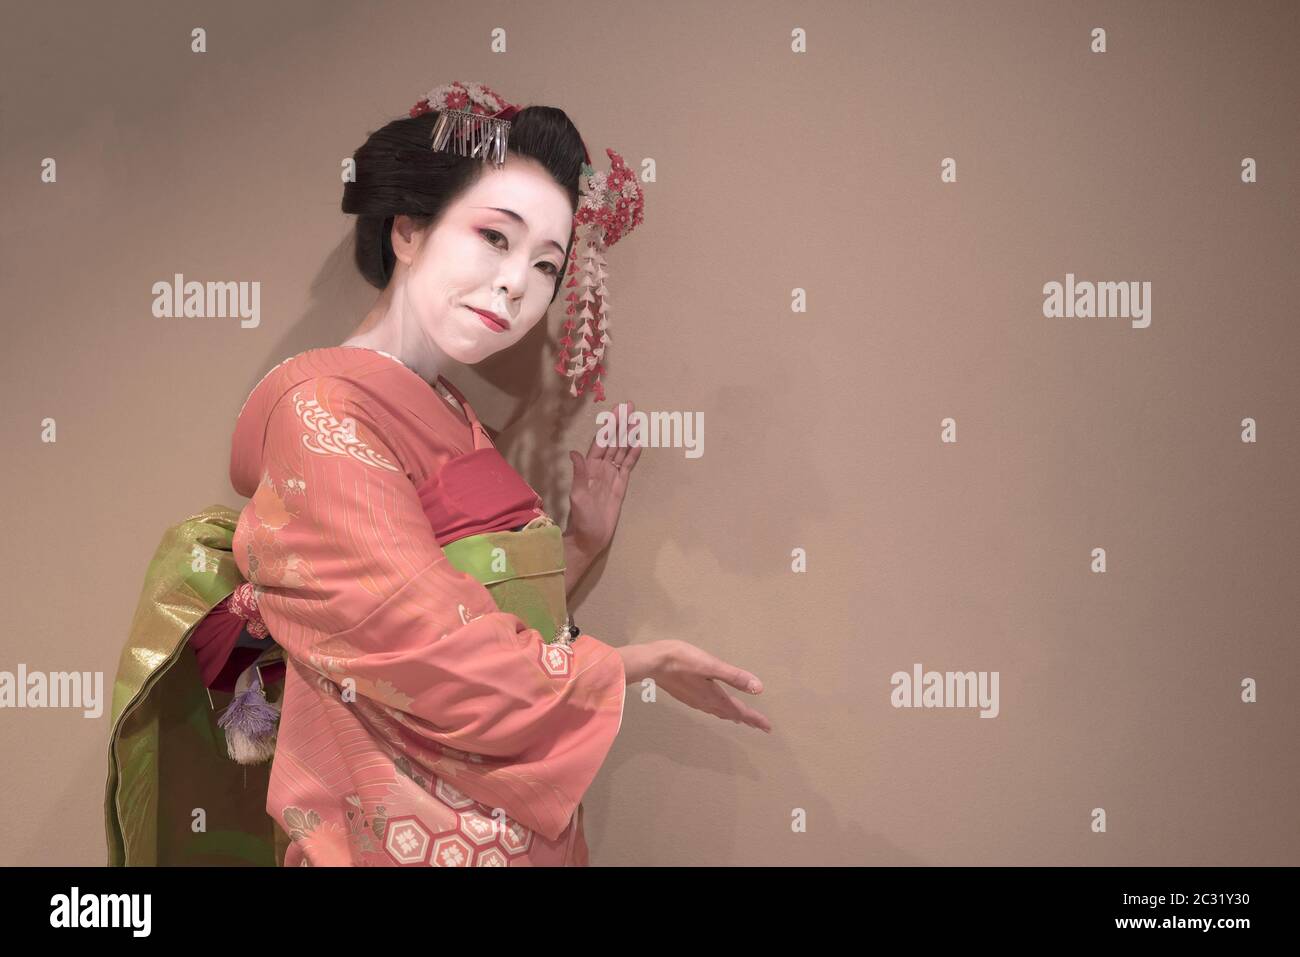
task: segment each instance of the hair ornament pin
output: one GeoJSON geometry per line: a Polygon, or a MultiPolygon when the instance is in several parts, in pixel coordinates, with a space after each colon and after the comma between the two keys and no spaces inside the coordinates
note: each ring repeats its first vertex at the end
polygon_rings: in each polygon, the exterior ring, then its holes
{"type": "Polygon", "coordinates": [[[430,148],[492,163],[498,169],[504,165],[511,122],[520,109],[481,83],[461,83],[457,81],[434,88],[418,101],[408,113],[413,118],[436,110],[439,114],[431,135],[430,148]]]}
{"type": "MultiPolygon", "coordinates": [[[[621,155],[609,148],[605,152],[612,162],[609,172],[596,172],[584,143],[584,161],[579,178],[580,203],[572,224],[575,240],[570,249],[567,273],[566,317],[554,370],[570,379],[569,393],[576,397],[591,388],[594,402],[606,399],[602,382],[605,355],[610,342],[607,250],[644,221],[644,195],[635,173],[627,167],[621,155]]],[[[430,90],[410,110],[411,118],[435,111],[439,113],[431,135],[430,149],[493,163],[499,169],[505,162],[512,121],[521,110],[482,83],[453,81],[430,90]]]]}
{"type": "Polygon", "coordinates": [[[579,396],[590,385],[596,402],[605,400],[603,382],[605,352],[611,340],[608,329],[610,317],[606,250],[644,221],[644,195],[636,176],[626,165],[621,155],[611,149],[605,149],[612,165],[609,173],[598,172],[588,163],[581,168],[580,191],[583,197],[574,219],[574,227],[581,239],[571,250],[566,288],[578,290],[566,294],[566,318],[555,370],[571,378],[570,395],[579,396]]]}

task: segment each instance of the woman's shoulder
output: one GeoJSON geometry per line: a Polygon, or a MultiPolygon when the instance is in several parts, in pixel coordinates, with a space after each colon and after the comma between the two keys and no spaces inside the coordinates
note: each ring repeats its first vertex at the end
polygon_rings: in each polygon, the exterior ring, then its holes
{"type": "Polygon", "coordinates": [[[248,396],[238,416],[232,446],[232,485],[245,496],[260,472],[262,451],[273,429],[287,435],[301,430],[310,444],[313,434],[332,435],[337,430],[361,429],[374,443],[386,446],[402,460],[412,478],[425,474],[431,462],[453,451],[430,439],[421,407],[432,393],[418,376],[395,359],[370,349],[338,346],[308,349],[284,360],[267,373],[248,396]]]}
{"type": "Polygon", "coordinates": [[[320,378],[333,378],[361,382],[374,377],[410,371],[392,356],[372,349],[350,346],[312,347],[286,359],[276,369],[283,368],[290,377],[299,381],[320,378]]]}
{"type": "Polygon", "coordinates": [[[369,397],[377,401],[396,402],[419,400],[428,386],[399,360],[385,353],[361,347],[335,346],[308,349],[284,359],[265,374],[249,394],[240,413],[241,418],[255,397],[268,409],[280,402],[293,390],[314,382],[328,383],[360,402],[369,397]]]}

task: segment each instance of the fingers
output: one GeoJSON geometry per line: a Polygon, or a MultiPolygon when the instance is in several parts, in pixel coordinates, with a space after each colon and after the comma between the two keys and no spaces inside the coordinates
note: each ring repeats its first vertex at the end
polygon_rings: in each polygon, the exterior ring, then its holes
{"type": "Polygon", "coordinates": [[[761,680],[751,673],[722,661],[718,660],[716,666],[710,676],[740,690],[750,694],[759,694],[764,689],[761,680]]]}
{"type": "Polygon", "coordinates": [[[764,715],[728,694],[720,685],[710,682],[717,691],[719,710],[713,713],[722,718],[754,727],[767,733],[771,733],[772,726],[770,722],[764,715]]]}
{"type": "Polygon", "coordinates": [[[764,685],[757,676],[743,669],[728,663],[707,651],[687,642],[678,640],[674,648],[674,657],[679,659],[685,669],[700,675],[717,680],[750,694],[761,694],[764,685]]]}
{"type": "Polygon", "coordinates": [[[641,445],[621,447],[614,450],[614,454],[613,461],[616,466],[622,469],[625,475],[629,473],[639,459],[643,448],[641,445]]]}
{"type": "Polygon", "coordinates": [[[586,460],[575,451],[570,451],[570,458],[573,469],[575,482],[586,479],[586,460]]]}
{"type": "MultiPolygon", "coordinates": [[[[595,461],[611,458],[617,465],[626,454],[626,448],[615,446],[602,446],[597,443],[598,430],[593,438],[587,454],[588,459],[595,461]]],[[[627,417],[635,410],[632,401],[619,404],[628,408],[621,418],[617,409],[613,410],[617,420],[626,421],[627,417]]]]}
{"type": "MultiPolygon", "coordinates": [[[[627,455],[628,450],[626,446],[618,445],[609,450],[612,463],[617,467],[622,467],[622,464],[627,455]]],[[[620,403],[619,408],[626,407],[626,411],[619,419],[625,421],[629,420],[634,408],[632,402],[620,403]]],[[[618,409],[616,409],[614,414],[619,415],[618,409]]],[[[629,424],[629,432],[631,427],[629,424]]]]}
{"type": "MultiPolygon", "coordinates": [[[[621,469],[627,467],[626,462],[630,449],[629,447],[620,445],[612,448],[610,450],[612,464],[616,467],[621,469]]],[[[627,406],[625,415],[629,418],[635,410],[634,404],[630,401],[619,404],[627,406]]],[[[632,427],[629,424],[629,433],[632,427]]]]}
{"type": "Polygon", "coordinates": [[[723,661],[699,647],[680,639],[666,639],[662,642],[664,657],[660,670],[667,676],[684,683],[683,687],[690,689],[684,697],[674,691],[670,692],[692,706],[719,717],[756,728],[770,734],[773,726],[764,715],[728,693],[723,684],[729,685],[751,694],[762,693],[763,683],[752,673],[723,661]]]}

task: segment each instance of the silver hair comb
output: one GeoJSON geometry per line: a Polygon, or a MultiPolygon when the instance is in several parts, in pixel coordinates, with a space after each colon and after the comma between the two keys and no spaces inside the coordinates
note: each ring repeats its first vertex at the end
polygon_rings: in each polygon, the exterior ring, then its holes
{"type": "Polygon", "coordinates": [[[473,159],[481,159],[492,162],[496,168],[502,167],[505,161],[509,133],[511,126],[510,120],[473,113],[468,111],[444,109],[440,112],[433,129],[430,148],[436,151],[443,151],[473,159]]]}

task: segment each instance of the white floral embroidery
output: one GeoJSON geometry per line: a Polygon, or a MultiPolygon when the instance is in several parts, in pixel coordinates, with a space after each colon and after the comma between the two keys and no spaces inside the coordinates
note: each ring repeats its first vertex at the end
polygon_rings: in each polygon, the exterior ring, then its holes
{"type": "Polygon", "coordinates": [[[355,424],[349,419],[342,423],[326,410],[314,399],[305,399],[300,391],[293,398],[295,411],[308,431],[302,438],[304,446],[313,453],[323,455],[345,455],[372,467],[394,472],[402,471],[397,466],[355,436],[355,424]]]}
{"type": "Polygon", "coordinates": [[[474,615],[472,616],[468,615],[468,609],[462,604],[458,604],[458,611],[463,624],[467,624],[471,621],[483,617],[483,614],[474,615]]]}

